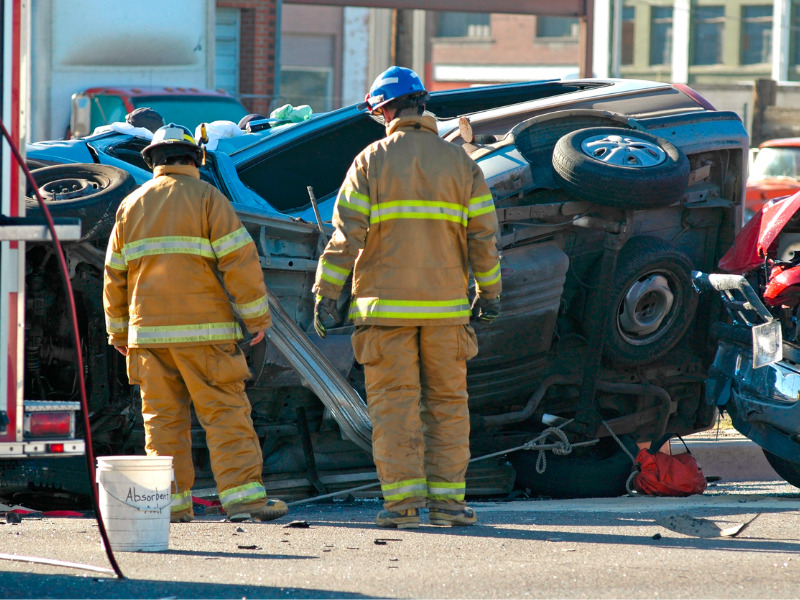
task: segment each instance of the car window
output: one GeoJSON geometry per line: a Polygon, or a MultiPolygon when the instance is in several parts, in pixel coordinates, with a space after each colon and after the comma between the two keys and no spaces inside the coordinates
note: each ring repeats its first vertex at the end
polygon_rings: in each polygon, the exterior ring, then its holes
{"type": "Polygon", "coordinates": [[[90,131],[94,131],[95,128],[112,123],[125,120],[126,110],[123,101],[119,96],[100,94],[92,97],[91,104],[91,124],[90,131]]]}
{"type": "Polygon", "coordinates": [[[165,123],[175,123],[187,126],[192,132],[202,122],[210,122],[216,120],[227,120],[236,123],[247,114],[246,110],[235,98],[199,96],[166,97],[158,96],[144,96],[132,98],[132,102],[136,108],[141,107],[149,107],[157,111],[164,117],[165,123]]]}
{"type": "Polygon", "coordinates": [[[788,177],[797,178],[800,174],[800,148],[788,148],[766,147],[759,150],[752,166],[750,177],[752,179],[762,179],[772,177],[788,177]]]}
{"type": "Polygon", "coordinates": [[[151,171],[142,158],[141,152],[150,142],[144,139],[134,137],[113,145],[107,148],[106,153],[147,171],[151,171]]]}
{"type": "Polygon", "coordinates": [[[276,209],[282,212],[294,211],[310,204],[307,186],[313,186],[316,197],[321,198],[338,190],[352,161],[367,145],[385,136],[385,128],[375,120],[364,116],[334,129],[318,133],[276,153],[260,157],[258,162],[249,162],[238,171],[241,181],[276,209]]]}

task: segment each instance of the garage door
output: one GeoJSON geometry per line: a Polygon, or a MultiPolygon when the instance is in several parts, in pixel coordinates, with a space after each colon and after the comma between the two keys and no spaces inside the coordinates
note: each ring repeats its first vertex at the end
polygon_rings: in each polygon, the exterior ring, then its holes
{"type": "Polygon", "coordinates": [[[223,89],[233,95],[238,97],[239,69],[240,22],[240,9],[232,8],[218,8],[216,10],[216,41],[215,64],[215,87],[223,89]]]}

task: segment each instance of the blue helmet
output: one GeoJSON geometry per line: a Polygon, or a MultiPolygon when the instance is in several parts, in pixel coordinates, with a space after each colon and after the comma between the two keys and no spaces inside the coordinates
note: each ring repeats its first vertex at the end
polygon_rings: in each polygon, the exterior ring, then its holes
{"type": "Polygon", "coordinates": [[[361,107],[366,108],[370,113],[395,100],[403,98],[420,98],[420,102],[427,100],[428,94],[419,76],[412,70],[404,67],[392,66],[377,77],[373,83],[361,107]]]}

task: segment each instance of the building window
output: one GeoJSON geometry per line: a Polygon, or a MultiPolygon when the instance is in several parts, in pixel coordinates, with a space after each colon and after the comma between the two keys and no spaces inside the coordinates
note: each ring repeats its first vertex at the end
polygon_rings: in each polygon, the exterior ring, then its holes
{"type": "Polygon", "coordinates": [[[490,13],[451,12],[450,10],[439,14],[437,33],[437,37],[476,38],[489,38],[491,33],[490,26],[490,13]]]}
{"type": "Polygon", "coordinates": [[[634,29],[635,8],[631,6],[623,7],[622,19],[621,54],[621,65],[631,65],[634,61],[634,50],[635,28],[634,29]]]}
{"type": "MultiPolygon", "coordinates": [[[[790,38],[791,47],[790,54],[792,61],[791,65],[796,66],[800,65],[800,42],[797,35],[791,35],[790,38]]],[[[795,32],[800,31],[800,2],[791,2],[791,21],[792,31],[795,32]]]]}
{"type": "Polygon", "coordinates": [[[694,42],[693,46],[692,65],[706,65],[723,64],[723,37],[725,17],[725,6],[704,6],[694,8],[692,23],[692,37],[694,42]]]}
{"type": "Polygon", "coordinates": [[[756,64],[763,64],[771,62],[773,7],[765,4],[765,6],[744,6],[742,16],[741,61],[743,65],[756,64]]]}
{"type": "Polygon", "coordinates": [[[650,65],[666,65],[671,63],[672,57],[673,7],[657,6],[652,8],[651,17],[650,65]]]}
{"type": "Polygon", "coordinates": [[[536,20],[536,34],[538,38],[577,38],[579,34],[579,20],[575,17],[559,17],[539,16],[536,20]]]}
{"type": "Polygon", "coordinates": [[[287,66],[280,69],[280,92],[281,102],[297,106],[307,104],[311,106],[314,112],[324,112],[332,109],[332,68],[320,67],[297,67],[287,66]]]}

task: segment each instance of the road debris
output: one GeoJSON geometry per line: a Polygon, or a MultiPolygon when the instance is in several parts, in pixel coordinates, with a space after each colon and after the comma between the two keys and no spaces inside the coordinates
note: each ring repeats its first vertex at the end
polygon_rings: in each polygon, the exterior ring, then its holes
{"type": "Polygon", "coordinates": [[[706,538],[723,537],[735,537],[740,533],[762,513],[758,513],[753,517],[745,522],[722,528],[712,521],[705,519],[693,517],[685,514],[675,515],[668,515],[662,518],[656,519],[656,523],[666,528],[681,534],[690,536],[706,538]]]}
{"type": "Polygon", "coordinates": [[[302,520],[295,520],[285,525],[284,528],[310,528],[308,521],[302,520]]]}

